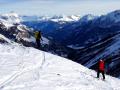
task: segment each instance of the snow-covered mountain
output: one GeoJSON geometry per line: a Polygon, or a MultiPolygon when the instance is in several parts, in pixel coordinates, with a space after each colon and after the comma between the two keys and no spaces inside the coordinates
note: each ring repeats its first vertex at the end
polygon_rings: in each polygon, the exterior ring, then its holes
{"type": "Polygon", "coordinates": [[[65,22],[78,21],[80,18],[80,16],[74,15],[68,16],[65,15],[61,16],[55,16],[49,19],[52,21],[57,22],[63,22],[61,21],[65,22]]]}
{"type": "Polygon", "coordinates": [[[62,15],[60,16],[51,16],[53,17],[45,16],[21,16],[21,23],[22,23],[36,30],[40,30],[47,36],[53,35],[52,34],[54,31],[55,33],[57,29],[58,30],[64,27],[69,25],[71,23],[78,21],[80,18],[81,17],[77,15],[65,16],[67,15],[62,15]]]}
{"type": "Polygon", "coordinates": [[[101,59],[103,58],[105,60],[106,66],[106,73],[116,77],[120,78],[120,67],[119,69],[120,63],[120,59],[119,61],[120,55],[119,57],[120,51],[119,53],[120,47],[120,33],[116,33],[116,34],[111,35],[103,39],[98,42],[87,47],[86,47],[76,50],[76,52],[74,52],[74,56],[72,55],[70,56],[73,56],[69,58],[73,58],[73,60],[77,62],[82,64],[83,65],[88,67],[89,68],[96,69],[97,67],[97,62],[101,59]]]}
{"type": "MultiPolygon", "coordinates": [[[[50,33],[52,34],[48,34],[45,36],[51,36],[54,40],[54,41],[58,42],[66,48],[67,50],[64,49],[60,51],[68,51],[68,58],[69,58],[84,65],[89,67],[90,68],[94,69],[96,68],[96,64],[100,58],[105,58],[107,66],[109,66],[107,73],[117,77],[120,77],[120,72],[119,65],[120,67],[119,56],[119,41],[120,23],[120,10],[116,10],[106,15],[95,17],[91,15],[90,14],[80,18],[80,20],[74,22],[68,23],[67,24],[62,26],[57,26],[62,28],[57,28],[51,32],[50,33]],[[68,48],[66,47],[67,45],[68,47],[68,48]],[[73,50],[71,50],[72,47],[73,50]],[[69,47],[70,49],[68,49],[69,47]]],[[[43,30],[48,30],[49,26],[46,28],[43,23],[43,30]]],[[[52,29],[54,29],[53,27],[52,29]]]]}
{"type": "Polygon", "coordinates": [[[101,22],[104,22],[103,24],[101,23],[102,25],[104,25],[104,27],[109,27],[111,24],[119,23],[120,22],[120,10],[118,10],[108,13],[107,15],[103,15],[103,16],[101,16],[100,20],[101,22]],[[105,22],[107,22],[105,23],[105,22]]]}
{"type": "MultiPolygon", "coordinates": [[[[72,44],[73,41],[75,45],[76,44],[80,44],[80,43],[85,45],[92,41],[92,42],[96,42],[96,41],[101,39],[101,35],[93,39],[90,38],[95,36],[91,34],[92,32],[99,33],[100,31],[101,30],[97,30],[96,29],[103,28],[101,29],[110,28],[114,28],[114,26],[119,24],[119,10],[117,10],[115,11],[110,13],[106,15],[98,16],[99,17],[89,14],[82,17],[76,15],[68,16],[62,15],[64,16],[55,16],[51,17],[45,16],[20,16],[19,19],[21,19],[16,21],[20,21],[24,24],[28,26],[37,30],[41,30],[46,36],[56,38],[56,41],[64,41],[64,38],[66,42],[67,40],[67,44],[72,44]],[[81,32],[84,37],[87,32],[88,33],[89,31],[91,35],[83,40],[80,42],[77,41],[81,38],[84,38],[80,36],[81,32]],[[74,39],[70,41],[72,42],[68,41],[71,39],[70,35],[71,36],[77,39],[74,39]],[[64,37],[59,37],[63,35],[64,32],[64,37]],[[79,36],[81,37],[78,37],[79,36]],[[76,38],[77,37],[79,38],[76,38]]],[[[18,17],[18,15],[13,14],[14,17],[18,17]]],[[[108,32],[107,30],[104,32],[108,32]]],[[[110,32],[112,31],[113,32],[111,29],[110,32]]],[[[114,31],[115,33],[115,30],[114,31]]]]}
{"type": "MultiPolygon", "coordinates": [[[[26,46],[30,46],[35,47],[35,44],[34,31],[32,28],[27,27],[27,26],[22,24],[21,21],[21,19],[19,15],[15,13],[11,13],[7,14],[4,14],[0,15],[0,36],[2,37],[0,41],[1,42],[10,43],[10,41],[6,40],[8,39],[12,41],[11,42],[16,42],[17,42],[26,46]]],[[[46,38],[42,37],[43,39],[42,45],[43,44],[49,44],[49,40],[46,38]]]]}
{"type": "Polygon", "coordinates": [[[13,12],[12,12],[8,14],[4,14],[0,15],[0,21],[6,25],[8,27],[13,26],[13,24],[19,24],[20,23],[20,19],[19,15],[13,12]]]}
{"type": "MultiPolygon", "coordinates": [[[[53,41],[60,41],[58,42],[64,41],[64,39],[68,37],[70,34],[71,36],[72,30],[76,29],[76,27],[78,27],[82,24],[87,23],[89,21],[93,20],[94,18],[98,18],[97,17],[90,14],[87,15],[83,17],[77,16],[78,15],[64,16],[66,15],[61,16],[47,17],[40,17],[42,18],[38,20],[38,19],[35,21],[36,20],[32,21],[27,20],[29,21],[24,21],[21,23],[25,24],[25,25],[35,29],[36,30],[41,30],[44,34],[46,37],[51,37],[55,40],[53,41]],[[63,36],[65,37],[62,37],[63,36]]],[[[29,16],[28,17],[29,19],[29,16]]]]}
{"type": "Polygon", "coordinates": [[[6,24],[5,25],[3,21],[0,21],[0,34],[13,41],[15,41],[23,44],[23,42],[25,46],[25,44],[28,45],[31,43],[31,44],[35,42],[35,40],[32,34],[32,33],[29,28],[28,29],[25,25],[19,24],[21,23],[14,25],[14,24],[7,21],[6,20],[6,24]],[[12,26],[7,27],[8,25],[9,22],[11,25],[12,26]]]}
{"type": "Polygon", "coordinates": [[[73,50],[69,50],[69,49],[66,50],[64,49],[60,51],[67,51],[68,57],[69,58],[90,68],[95,69],[97,64],[98,60],[104,57],[105,61],[106,59],[107,73],[113,76],[118,77],[120,78],[120,72],[119,65],[120,67],[119,56],[119,39],[120,26],[119,15],[120,11],[118,10],[105,15],[104,15],[90,19],[87,17],[91,17],[91,15],[89,15],[85,16],[78,21],[66,24],[66,25],[59,29],[53,31],[50,36],[54,38],[55,40],[56,41],[61,43],[61,45],[66,46],[72,46],[73,50]],[[89,19],[86,19],[87,18],[89,19]]]}
{"type": "MultiPolygon", "coordinates": [[[[98,17],[90,15],[91,14],[87,15],[86,15],[81,18],[80,19],[80,20],[75,22],[69,23],[63,26],[63,27],[56,30],[52,30],[54,31],[49,33],[51,33],[50,36],[56,39],[55,41],[58,41],[67,45],[80,45],[77,47],[85,46],[90,45],[88,44],[94,43],[110,35],[111,34],[115,33],[120,31],[120,27],[119,14],[120,11],[118,10],[113,12],[112,12],[106,15],[98,16],[98,17]]],[[[46,34],[48,35],[50,34],[46,34]]]]}
{"type": "Polygon", "coordinates": [[[87,22],[92,20],[98,17],[91,14],[87,14],[89,15],[86,15],[81,18],[80,17],[80,22],[87,22]]]}
{"type": "Polygon", "coordinates": [[[1,67],[0,74],[0,90],[45,90],[90,90],[119,90],[120,88],[120,80],[113,77],[109,76],[106,75],[106,81],[100,80],[102,79],[98,80],[96,77],[96,72],[88,69],[79,64],[76,63],[67,59],[57,56],[41,51],[35,49],[30,47],[27,48],[22,46],[14,45],[10,45],[0,44],[0,69],[1,67]]]}
{"type": "MultiPolygon", "coordinates": [[[[118,68],[120,64],[119,59],[119,39],[118,41],[120,29],[119,14],[120,11],[118,10],[105,15],[99,16],[97,17],[90,14],[82,17],[76,21],[77,20],[71,21],[59,21],[59,19],[64,18],[62,17],[56,16],[51,18],[49,17],[41,17],[41,19],[37,16],[31,16],[30,15],[31,19],[29,19],[29,16],[24,17],[23,21],[25,20],[25,22],[24,22],[20,22],[24,24],[33,28],[36,30],[41,30],[43,35],[47,37],[51,40],[52,44],[49,47],[50,50],[47,51],[66,57],[82,64],[89,67],[90,68],[94,69],[96,68],[96,64],[100,58],[104,57],[109,65],[107,66],[110,66],[110,74],[114,76],[119,77],[120,75],[120,69],[118,68]],[[116,49],[112,49],[114,46],[115,44],[116,49]],[[114,59],[110,60],[108,60],[112,57],[114,59]],[[28,19],[31,21],[26,22],[27,20],[28,19]],[[110,47],[110,49],[109,50],[106,48],[110,47]],[[107,53],[106,51],[107,49],[107,53]],[[113,71],[114,69],[114,73],[113,71]]],[[[1,27],[4,32],[3,31],[1,32],[0,30],[0,33],[8,38],[9,37],[11,37],[12,40],[16,35],[16,29],[14,29],[14,33],[9,33],[12,32],[13,28],[9,30],[10,29],[6,29],[6,26],[2,23],[1,27]]],[[[27,29],[28,33],[29,31],[30,36],[33,36],[33,32],[31,35],[31,29],[27,29]]],[[[18,31],[22,29],[18,28],[21,27],[21,24],[17,26],[18,30],[17,28],[18,31]]],[[[29,37],[29,40],[27,39],[22,39],[29,41],[33,40],[33,37],[31,40],[29,37]]],[[[25,44],[23,44],[27,46],[31,44],[28,43],[27,45],[25,44]]],[[[1,40],[1,42],[5,42],[3,41],[1,40]]],[[[64,17],[65,19],[66,17],[66,16],[64,17]]],[[[32,45],[30,46],[35,46],[33,45],[32,45]]],[[[21,21],[21,16],[20,19],[21,21]]]]}
{"type": "Polygon", "coordinates": [[[50,16],[52,17],[48,16],[20,16],[20,18],[22,22],[29,21],[49,21],[60,22],[64,22],[77,21],[80,19],[80,16],[76,15],[66,16],[67,15],[62,15],[60,16],[50,16]]]}
{"type": "Polygon", "coordinates": [[[0,43],[6,43],[13,44],[13,42],[4,36],[5,35],[0,34],[0,43]]]}

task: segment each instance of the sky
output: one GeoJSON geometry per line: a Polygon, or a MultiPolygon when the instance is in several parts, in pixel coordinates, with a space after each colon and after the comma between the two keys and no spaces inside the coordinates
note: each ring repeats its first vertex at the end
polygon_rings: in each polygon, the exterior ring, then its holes
{"type": "Polygon", "coordinates": [[[46,15],[50,16],[57,15],[80,15],[82,16],[88,14],[98,15],[107,14],[109,12],[111,12],[115,10],[119,10],[120,8],[120,0],[0,0],[0,14],[6,13],[10,13],[9,12],[13,11],[21,15],[37,15],[41,16],[46,15]]]}

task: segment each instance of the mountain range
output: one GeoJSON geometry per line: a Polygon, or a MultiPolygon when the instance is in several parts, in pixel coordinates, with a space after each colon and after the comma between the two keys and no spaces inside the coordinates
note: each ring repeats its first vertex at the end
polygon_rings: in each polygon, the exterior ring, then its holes
{"type": "MultiPolygon", "coordinates": [[[[79,64],[68,59],[62,58],[62,57],[50,54],[51,52],[48,47],[48,52],[45,52],[38,49],[35,49],[34,44],[35,46],[34,29],[30,28],[27,27],[29,26],[24,25],[20,22],[17,22],[21,19],[15,20],[17,19],[13,19],[15,14],[6,14],[8,15],[0,19],[0,69],[1,67],[0,74],[0,90],[52,90],[102,90],[119,90],[120,88],[120,80],[116,78],[106,75],[106,80],[102,81],[102,77],[98,78],[96,78],[97,73],[94,71],[87,68],[79,64]]],[[[79,62],[79,59],[83,65],[82,59],[80,58],[83,58],[85,63],[86,59],[86,56],[83,56],[86,55],[94,55],[94,53],[92,54],[90,52],[91,49],[94,52],[97,52],[97,48],[99,48],[103,46],[105,48],[107,47],[106,53],[101,52],[102,55],[110,54],[114,51],[119,49],[119,43],[120,45],[119,38],[119,33],[115,33],[117,34],[112,35],[105,39],[91,46],[85,48],[81,48],[80,52],[77,50],[80,48],[76,48],[73,46],[62,46],[65,47],[61,49],[64,51],[60,51],[60,49],[58,49],[54,48],[59,44],[53,43],[56,44],[56,45],[52,45],[53,47],[49,44],[53,44],[51,40],[50,42],[47,38],[43,37],[42,36],[43,40],[41,44],[45,45],[49,45],[50,48],[52,48],[51,50],[55,51],[54,54],[58,53],[56,52],[57,50],[62,53],[66,50],[71,50],[70,53],[73,50],[78,53],[74,53],[75,56],[75,54],[80,56],[80,57],[76,57],[76,58],[79,62]],[[105,47],[104,46],[104,45],[109,45],[105,47]],[[80,53],[84,54],[81,56],[80,55],[82,54],[80,53]],[[112,48],[115,47],[117,48],[112,48]]],[[[87,62],[85,66],[89,67],[94,66],[94,60],[87,62]]],[[[116,57],[115,63],[114,62],[110,65],[114,67],[118,66],[117,59],[116,57]]],[[[111,75],[113,75],[117,72],[113,72],[113,74],[111,75]]]]}
{"type": "Polygon", "coordinates": [[[61,16],[47,17],[41,16],[43,17],[33,16],[19,16],[15,14],[5,15],[1,15],[0,17],[1,17],[0,21],[1,21],[0,33],[8,38],[13,39],[17,39],[14,37],[16,37],[18,33],[18,32],[22,30],[19,28],[27,27],[27,33],[29,33],[29,40],[27,39],[21,39],[25,41],[27,40],[27,44],[25,43],[26,46],[29,45],[34,46],[35,43],[30,43],[28,44],[28,41],[34,41],[33,38],[33,31],[36,30],[40,30],[42,31],[42,35],[48,39],[50,40],[48,51],[55,54],[65,57],[82,64],[83,65],[89,68],[91,68],[95,70],[97,67],[97,62],[101,59],[105,59],[105,61],[107,65],[106,69],[107,69],[106,73],[116,77],[120,78],[120,72],[119,65],[120,67],[119,56],[119,52],[120,48],[119,44],[120,40],[119,41],[120,31],[120,10],[116,10],[116,11],[111,12],[106,15],[96,16],[89,14],[82,17],[78,16],[61,16]],[[16,29],[13,30],[13,28],[11,29],[9,28],[13,27],[16,29]],[[13,18],[17,18],[18,19],[13,19],[13,18]],[[15,27],[17,26],[17,29],[15,27]]]}

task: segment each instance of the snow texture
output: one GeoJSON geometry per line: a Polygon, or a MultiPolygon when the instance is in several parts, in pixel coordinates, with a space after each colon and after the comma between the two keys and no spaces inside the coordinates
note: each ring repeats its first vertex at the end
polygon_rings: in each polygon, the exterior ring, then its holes
{"type": "Polygon", "coordinates": [[[98,80],[96,77],[96,72],[84,67],[81,65],[67,59],[44,52],[30,47],[26,47],[15,45],[6,45],[0,44],[0,90],[120,90],[120,80],[110,76],[106,76],[106,81],[104,81],[100,79],[98,80]]]}

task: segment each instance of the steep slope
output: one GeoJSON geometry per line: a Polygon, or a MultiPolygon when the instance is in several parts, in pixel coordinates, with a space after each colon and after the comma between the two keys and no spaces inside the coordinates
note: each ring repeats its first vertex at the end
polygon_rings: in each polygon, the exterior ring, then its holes
{"type": "MultiPolygon", "coordinates": [[[[120,31],[119,27],[120,29],[120,18],[119,20],[120,16],[119,18],[120,14],[120,10],[115,10],[117,11],[114,11],[105,15],[104,15],[97,17],[94,18],[90,20],[90,21],[86,19],[82,24],[79,24],[75,23],[77,24],[76,27],[73,28],[72,24],[67,30],[66,28],[64,29],[68,31],[68,34],[71,30],[72,33],[67,37],[64,40],[66,44],[70,44],[71,46],[71,44],[75,45],[78,44],[80,46],[86,46],[94,43],[102,39],[103,39],[111,34],[113,34],[118,32],[120,31]]],[[[82,21],[81,19],[83,18],[81,18],[80,21],[82,21]]],[[[83,19],[85,17],[84,15],[83,19]]],[[[61,33],[59,32],[58,32],[59,34],[61,33]]]]}
{"type": "Polygon", "coordinates": [[[88,66],[86,67],[96,69],[97,63],[99,60],[103,58],[105,60],[106,64],[106,69],[107,73],[113,75],[111,76],[119,77],[120,79],[120,67],[119,69],[120,64],[119,57],[120,59],[119,55],[120,53],[119,49],[120,51],[120,34],[119,32],[115,34],[109,36],[104,39],[100,40],[102,41],[97,42],[94,44],[84,48],[76,50],[76,55],[72,58],[74,58],[74,61],[76,61],[84,65],[84,66],[88,66]]]}
{"type": "MultiPolygon", "coordinates": [[[[68,58],[80,63],[90,68],[95,69],[96,69],[96,66],[99,59],[104,58],[106,61],[107,67],[107,73],[113,76],[120,78],[120,68],[119,70],[120,63],[119,58],[120,60],[119,53],[120,53],[119,50],[120,50],[119,45],[119,41],[120,23],[120,10],[117,10],[104,15],[96,17],[95,17],[91,15],[86,15],[82,17],[77,21],[69,23],[68,24],[59,26],[59,25],[56,27],[62,27],[57,29],[55,28],[51,28],[56,30],[51,30],[54,32],[47,32],[52,34],[47,34],[47,36],[51,36],[53,40],[60,43],[60,44],[56,46],[62,47],[64,47],[59,49],[62,49],[58,51],[65,52],[65,53],[67,57],[68,58]],[[72,48],[73,50],[70,49],[72,48]]],[[[43,30],[48,30],[49,26],[49,24],[47,28],[45,27],[44,26],[46,24],[43,24],[43,30]]],[[[51,25],[53,24],[55,23],[51,23],[51,25]]],[[[59,54],[59,55],[63,56],[60,54],[59,54]]],[[[46,21],[45,23],[47,23],[46,21]]]]}
{"type": "Polygon", "coordinates": [[[9,39],[4,36],[5,35],[0,34],[0,43],[12,43],[9,39]]]}
{"type": "Polygon", "coordinates": [[[106,81],[99,80],[94,77],[96,77],[96,73],[95,72],[84,67],[76,63],[64,58],[62,58],[58,56],[52,55],[48,53],[34,49],[29,47],[29,48],[19,46],[11,45],[6,45],[0,44],[0,69],[1,67],[0,74],[0,90],[49,90],[47,89],[52,90],[119,90],[120,88],[120,80],[109,76],[106,76],[106,81]]]}
{"type": "MultiPolygon", "coordinates": [[[[81,18],[80,19],[80,20],[70,22],[62,21],[60,21],[64,19],[61,17],[57,17],[57,16],[50,19],[51,18],[45,18],[44,20],[43,16],[40,23],[38,17],[34,16],[30,18],[32,19],[29,21],[33,20],[35,22],[30,23],[31,24],[36,27],[36,21],[38,26],[41,25],[40,27],[44,30],[43,35],[46,35],[45,33],[49,31],[50,31],[48,36],[53,42],[49,43],[51,44],[50,46],[46,46],[45,48],[48,47],[46,51],[66,57],[82,64],[90,68],[95,69],[96,69],[96,64],[100,58],[104,58],[106,61],[108,67],[107,68],[107,73],[111,75],[116,77],[120,77],[120,71],[119,67],[120,63],[119,58],[119,40],[120,22],[119,18],[120,12],[119,10],[117,11],[115,11],[103,16],[97,17],[95,17],[91,15],[87,15],[81,18]],[[59,41],[61,43],[55,43],[54,44],[54,39],[56,39],[55,41],[59,41]],[[52,34],[50,30],[54,31],[52,32],[52,34]],[[69,49],[72,48],[73,50],[69,49]],[[50,34],[50,38],[49,36],[50,34]]],[[[32,29],[29,28],[24,25],[21,25],[21,23],[18,23],[16,24],[12,22],[9,23],[9,20],[4,23],[5,18],[1,18],[4,19],[0,24],[0,33],[9,39],[13,40],[13,41],[17,39],[18,40],[22,41],[22,44],[26,46],[35,46],[34,44],[35,41],[33,35],[32,29]],[[23,34],[22,38],[17,37],[18,35],[18,33],[23,33],[23,34]],[[25,35],[24,37],[24,33],[25,31],[25,35]]],[[[5,42],[7,41],[2,39],[4,38],[0,39],[1,42],[5,42]]],[[[17,16],[19,18],[17,15],[12,14],[14,18],[14,16],[17,16]]],[[[25,20],[30,19],[27,17],[23,17],[28,19],[25,20]]],[[[10,18],[9,14],[7,17],[9,16],[10,18]]],[[[49,40],[46,41],[49,42],[49,40]]]]}

